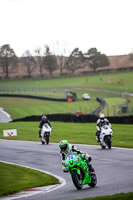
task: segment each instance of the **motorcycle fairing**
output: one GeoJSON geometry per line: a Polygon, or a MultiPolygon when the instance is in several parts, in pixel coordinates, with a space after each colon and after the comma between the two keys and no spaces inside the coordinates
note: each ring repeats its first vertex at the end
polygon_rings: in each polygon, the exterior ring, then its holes
{"type": "Polygon", "coordinates": [[[81,173],[81,169],[84,173],[84,176],[82,182],[82,184],[87,184],[91,183],[91,178],[89,174],[89,169],[87,163],[84,163],[86,162],[82,160],[81,156],[77,158],[77,156],[73,155],[69,155],[66,160],[65,162],[65,166],[70,173],[72,172],[70,171],[76,170],[78,175],[81,175],[82,171],[81,173]]]}

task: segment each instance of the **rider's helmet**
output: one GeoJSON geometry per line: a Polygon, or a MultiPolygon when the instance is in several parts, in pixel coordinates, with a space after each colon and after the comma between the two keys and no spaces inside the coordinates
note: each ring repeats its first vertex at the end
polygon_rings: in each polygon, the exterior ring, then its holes
{"type": "Polygon", "coordinates": [[[42,117],[42,121],[47,121],[47,118],[44,114],[42,117]]]}
{"type": "Polygon", "coordinates": [[[69,144],[67,140],[62,140],[59,144],[59,146],[62,152],[68,153],[69,151],[69,144]]]}
{"type": "Polygon", "coordinates": [[[103,122],[105,118],[105,116],[102,112],[102,114],[100,114],[99,118],[101,119],[99,120],[103,122]]]}

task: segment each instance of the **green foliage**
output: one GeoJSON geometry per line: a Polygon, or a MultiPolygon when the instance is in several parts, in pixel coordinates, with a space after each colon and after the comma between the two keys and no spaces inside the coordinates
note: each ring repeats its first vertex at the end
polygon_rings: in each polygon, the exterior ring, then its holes
{"type": "Polygon", "coordinates": [[[35,187],[39,187],[48,185],[57,184],[59,183],[57,179],[54,177],[50,175],[45,174],[45,173],[30,169],[22,167],[15,165],[8,164],[0,162],[0,196],[4,195],[11,194],[18,192],[22,190],[35,187]]]}
{"type": "Polygon", "coordinates": [[[107,56],[105,54],[101,54],[101,52],[98,52],[96,48],[92,48],[90,49],[89,49],[87,53],[84,55],[87,55],[86,59],[89,60],[90,64],[90,68],[91,66],[94,70],[95,73],[97,71],[95,70],[99,67],[109,66],[107,65],[109,65],[109,61],[107,56]]]}

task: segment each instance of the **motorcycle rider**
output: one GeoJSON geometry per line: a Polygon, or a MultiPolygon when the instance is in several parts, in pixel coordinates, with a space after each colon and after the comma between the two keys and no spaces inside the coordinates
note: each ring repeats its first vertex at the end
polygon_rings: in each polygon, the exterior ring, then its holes
{"type": "MultiPolygon", "coordinates": [[[[62,165],[63,163],[66,158],[66,156],[68,153],[75,152],[78,154],[81,154],[82,160],[83,158],[86,162],[89,168],[90,172],[91,173],[95,173],[95,171],[91,164],[90,163],[92,159],[90,155],[84,151],[77,148],[78,147],[67,142],[69,141],[66,140],[62,140],[62,142],[61,140],[59,144],[60,150],[60,155],[62,165]]],[[[68,172],[66,167],[63,166],[63,170],[64,172],[68,172]]]]}
{"type": "Polygon", "coordinates": [[[97,119],[96,126],[96,130],[97,128],[96,135],[97,141],[100,142],[100,138],[101,128],[102,126],[106,125],[110,126],[111,129],[111,124],[110,124],[108,119],[107,119],[103,113],[101,113],[98,120],[97,119]]]}
{"type": "Polygon", "coordinates": [[[44,124],[47,123],[52,129],[52,127],[49,121],[45,115],[43,115],[39,125],[39,138],[41,138],[41,131],[44,124]]]}

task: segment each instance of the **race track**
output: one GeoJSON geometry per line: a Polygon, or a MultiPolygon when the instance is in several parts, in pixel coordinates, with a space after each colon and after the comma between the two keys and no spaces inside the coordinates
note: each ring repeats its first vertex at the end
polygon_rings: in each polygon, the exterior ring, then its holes
{"type": "Polygon", "coordinates": [[[62,171],[62,167],[60,163],[59,150],[58,144],[54,143],[50,143],[49,145],[43,145],[39,142],[18,141],[12,140],[0,140],[0,161],[9,162],[29,167],[47,171],[51,173],[61,177],[66,181],[65,185],[57,189],[50,192],[41,192],[35,195],[24,197],[18,198],[25,200],[51,200],[80,199],[89,197],[109,195],[125,192],[125,193],[129,192],[133,192],[133,149],[112,148],[111,150],[106,149],[102,150],[100,146],[96,145],[93,146],[89,145],[76,145],[81,148],[87,152],[92,156],[92,165],[95,169],[97,176],[98,182],[96,188],[91,188],[85,184],[82,190],[78,191],[73,184],[69,173],[65,173],[62,171]]]}

